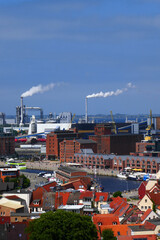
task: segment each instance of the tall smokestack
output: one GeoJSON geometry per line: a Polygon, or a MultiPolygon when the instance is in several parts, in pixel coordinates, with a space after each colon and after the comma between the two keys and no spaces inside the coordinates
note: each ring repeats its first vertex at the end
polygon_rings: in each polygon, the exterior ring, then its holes
{"type": "Polygon", "coordinates": [[[88,123],[88,103],[87,98],[86,96],[85,103],[85,122],[88,123]]]}
{"type": "Polygon", "coordinates": [[[21,118],[20,125],[23,125],[23,97],[21,95],[21,118]]]}

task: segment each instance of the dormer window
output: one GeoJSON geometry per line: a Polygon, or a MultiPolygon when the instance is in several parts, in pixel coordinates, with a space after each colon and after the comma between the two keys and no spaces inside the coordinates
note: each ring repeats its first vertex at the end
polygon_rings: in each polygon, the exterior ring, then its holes
{"type": "Polygon", "coordinates": [[[102,202],[103,200],[104,202],[104,196],[100,196],[99,200],[102,202]]]}
{"type": "Polygon", "coordinates": [[[40,203],[40,199],[35,199],[33,202],[34,205],[39,205],[40,203]]]}
{"type": "Polygon", "coordinates": [[[117,222],[114,222],[111,224],[116,225],[117,225],[117,222]]]}

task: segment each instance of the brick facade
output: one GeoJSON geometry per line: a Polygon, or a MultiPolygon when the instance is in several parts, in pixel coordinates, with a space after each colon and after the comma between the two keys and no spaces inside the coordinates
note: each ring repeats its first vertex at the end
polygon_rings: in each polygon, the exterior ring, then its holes
{"type": "Polygon", "coordinates": [[[73,163],[81,164],[82,166],[90,168],[105,169],[109,168],[115,170],[123,170],[127,167],[129,167],[133,169],[135,168],[142,169],[144,172],[149,173],[156,173],[159,171],[160,167],[160,158],[156,157],[152,157],[144,156],[145,157],[126,155],[124,156],[108,154],[96,154],[92,153],[88,154],[82,153],[78,153],[76,154],[75,154],[72,160],[73,163]]]}
{"type": "Polygon", "coordinates": [[[0,156],[5,155],[13,155],[15,152],[15,138],[12,136],[0,136],[0,156]]]}
{"type": "Polygon", "coordinates": [[[58,159],[60,156],[60,148],[59,143],[65,139],[73,139],[77,138],[77,133],[73,133],[73,131],[57,131],[55,132],[51,132],[51,133],[47,135],[46,142],[46,157],[49,159],[58,159]]]}
{"type": "Polygon", "coordinates": [[[63,140],[60,144],[60,162],[71,162],[74,155],[74,154],[79,152],[81,148],[82,149],[88,149],[88,148],[92,149],[95,154],[97,151],[97,143],[92,140],[85,139],[81,139],[77,140],[73,139],[75,140],[63,140]]]}
{"type": "Polygon", "coordinates": [[[135,152],[136,148],[136,142],[140,142],[143,138],[143,135],[135,134],[122,135],[118,134],[119,135],[98,135],[90,136],[90,140],[91,139],[97,142],[97,153],[102,154],[110,154],[112,153],[120,155],[127,155],[131,153],[129,152],[135,152]]]}

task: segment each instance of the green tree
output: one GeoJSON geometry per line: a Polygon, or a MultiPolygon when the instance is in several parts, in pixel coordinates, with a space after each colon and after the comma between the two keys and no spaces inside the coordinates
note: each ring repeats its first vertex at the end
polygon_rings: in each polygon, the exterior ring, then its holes
{"type": "Polygon", "coordinates": [[[58,210],[55,212],[48,212],[41,215],[40,218],[34,220],[30,222],[28,228],[27,226],[26,232],[29,233],[30,240],[43,240],[45,239],[50,240],[54,239],[55,240],[94,240],[98,239],[97,235],[97,231],[96,227],[89,216],[85,216],[71,212],[66,212],[62,210],[58,210]]]}
{"type": "Polygon", "coordinates": [[[115,240],[118,238],[115,237],[113,232],[112,229],[105,229],[104,231],[103,229],[102,236],[103,240],[115,240]]]}
{"type": "Polygon", "coordinates": [[[23,174],[19,177],[22,178],[23,178],[22,188],[26,188],[30,186],[30,180],[23,174]]]}
{"type": "Polygon", "coordinates": [[[152,209],[155,213],[156,211],[156,205],[154,201],[152,199],[153,204],[152,209]]]}
{"type": "Polygon", "coordinates": [[[4,182],[9,182],[10,178],[7,176],[6,178],[5,176],[4,182]]]}
{"type": "Polygon", "coordinates": [[[113,197],[119,197],[117,196],[122,197],[122,192],[120,191],[116,191],[113,195],[113,197]]]}

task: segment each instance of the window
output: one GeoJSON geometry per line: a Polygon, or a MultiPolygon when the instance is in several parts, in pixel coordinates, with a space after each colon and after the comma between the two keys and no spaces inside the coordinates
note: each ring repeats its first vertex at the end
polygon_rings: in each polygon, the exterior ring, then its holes
{"type": "Polygon", "coordinates": [[[141,206],[141,209],[143,209],[143,206],[141,206]]]}
{"type": "Polygon", "coordinates": [[[117,234],[120,236],[120,232],[118,230],[117,234]]]}
{"type": "Polygon", "coordinates": [[[147,199],[145,199],[145,202],[147,202],[147,199]]]}
{"type": "Polygon", "coordinates": [[[117,225],[117,222],[114,222],[111,224],[116,225],[117,225]]]}
{"type": "Polygon", "coordinates": [[[145,209],[147,209],[147,206],[145,206],[145,209]]]}

